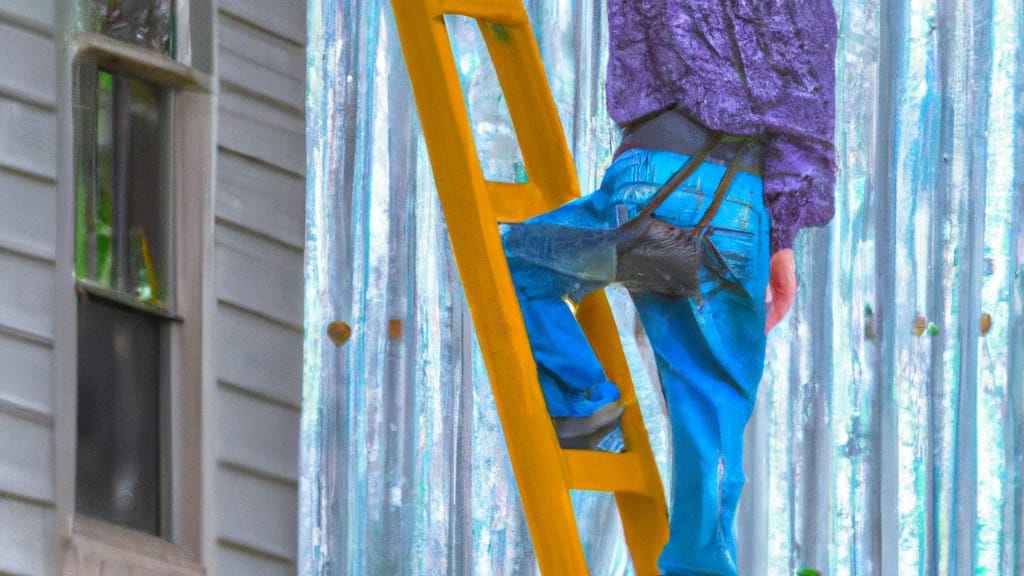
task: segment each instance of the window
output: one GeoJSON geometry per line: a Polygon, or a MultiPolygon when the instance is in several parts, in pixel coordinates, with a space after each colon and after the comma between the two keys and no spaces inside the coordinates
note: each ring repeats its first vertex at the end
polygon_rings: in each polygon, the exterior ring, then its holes
{"type": "Polygon", "coordinates": [[[161,535],[161,398],[165,393],[164,343],[173,308],[173,287],[169,281],[170,205],[168,179],[168,93],[150,82],[90,65],[82,65],[79,78],[80,125],[77,153],[76,227],[75,268],[79,286],[78,323],[78,383],[76,487],[76,508],[83,514],[155,535],[161,535]]]}
{"type": "Polygon", "coordinates": [[[89,0],[83,24],[84,28],[98,32],[115,39],[147,48],[175,58],[176,54],[176,23],[174,7],[171,0],[89,0]]]}
{"type": "Polygon", "coordinates": [[[70,123],[73,127],[73,225],[74,309],[77,337],[74,384],[76,425],[65,433],[74,440],[74,498],[68,507],[75,512],[74,541],[92,540],[107,525],[111,534],[121,534],[116,525],[139,537],[135,551],[146,549],[145,538],[169,540],[197,557],[202,511],[194,505],[203,490],[200,425],[208,322],[204,317],[213,282],[202,246],[212,238],[212,114],[214,102],[207,73],[192,67],[187,23],[176,20],[175,8],[187,15],[190,2],[183,0],[78,0],[79,25],[73,63],[70,123]]]}
{"type": "Polygon", "coordinates": [[[168,310],[170,286],[166,285],[169,258],[168,241],[169,227],[167,98],[171,97],[154,84],[129,76],[83,66],[81,82],[82,126],[78,152],[79,174],[77,194],[76,253],[76,277],[95,287],[111,290],[140,304],[160,310],[168,310]]]}

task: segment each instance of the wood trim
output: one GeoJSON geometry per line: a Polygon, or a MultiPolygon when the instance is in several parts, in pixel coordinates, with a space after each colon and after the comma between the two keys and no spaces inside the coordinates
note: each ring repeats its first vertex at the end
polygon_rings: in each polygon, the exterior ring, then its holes
{"type": "Polygon", "coordinates": [[[116,40],[95,32],[81,32],[76,37],[72,48],[76,62],[88,58],[94,58],[98,66],[111,69],[143,79],[165,87],[181,91],[211,92],[213,81],[210,76],[161,54],[143,49],[128,43],[116,40]]]}
{"type": "MultiPolygon", "coordinates": [[[[54,299],[55,465],[55,555],[63,575],[94,576],[99,565],[91,559],[106,558],[131,566],[135,575],[200,576],[208,573],[203,564],[215,561],[215,512],[212,496],[215,483],[215,412],[210,401],[217,391],[213,365],[213,326],[216,319],[215,282],[213,271],[214,174],[216,155],[216,77],[161,55],[92,32],[77,32],[73,4],[59,8],[57,110],[58,117],[56,274],[54,299]],[[173,90],[172,139],[173,163],[170,167],[174,204],[172,211],[177,257],[171,261],[178,287],[175,311],[181,321],[171,323],[168,330],[172,365],[168,378],[169,402],[163,413],[173,419],[167,456],[173,471],[168,477],[170,526],[163,540],[75,514],[75,485],[77,398],[77,302],[74,272],[74,208],[75,146],[74,80],[80,65],[94,65],[135,76],[173,90]]],[[[216,0],[184,0],[205,13],[216,13],[216,0]]],[[[201,57],[212,60],[213,41],[204,46],[212,52],[201,57]]]]}
{"type": "Polygon", "coordinates": [[[131,573],[140,576],[204,576],[207,570],[186,551],[165,540],[88,518],[77,517],[74,522],[72,537],[68,540],[63,574],[75,576],[101,576],[104,563],[115,563],[130,569],[131,573]]]}

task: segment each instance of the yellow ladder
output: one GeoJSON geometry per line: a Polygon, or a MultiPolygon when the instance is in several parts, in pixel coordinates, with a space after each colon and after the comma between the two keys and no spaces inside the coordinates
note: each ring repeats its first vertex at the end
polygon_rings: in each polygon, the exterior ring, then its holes
{"type": "Polygon", "coordinates": [[[628,452],[620,454],[561,449],[545,406],[497,228],[497,221],[518,221],[554,208],[579,195],[578,181],[527,14],[520,0],[391,0],[454,253],[492,386],[540,569],[547,576],[589,575],[569,493],[570,489],[614,492],[633,564],[639,576],[657,574],[656,560],[669,535],[664,493],[611,310],[602,291],[582,301],[576,314],[611,380],[619,385],[624,402],[623,432],[628,452]],[[475,18],[488,48],[512,117],[529,182],[515,184],[486,181],[479,163],[444,17],[449,14],[475,18]]]}

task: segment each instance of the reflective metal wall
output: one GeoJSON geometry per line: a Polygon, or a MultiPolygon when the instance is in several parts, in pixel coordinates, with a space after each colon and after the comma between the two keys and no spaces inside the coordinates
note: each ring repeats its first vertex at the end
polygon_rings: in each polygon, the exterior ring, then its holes
{"type": "MultiPolygon", "coordinates": [[[[748,432],[747,486],[740,521],[743,574],[784,574],[809,566],[830,574],[1024,574],[1024,231],[1024,9],[1019,0],[835,0],[839,21],[837,148],[840,161],[836,219],[828,229],[803,234],[798,244],[802,296],[789,322],[773,333],[759,405],[748,432]]],[[[382,0],[309,0],[306,321],[300,540],[301,575],[532,575],[537,569],[489,389],[454,266],[389,7],[382,0]]],[[[527,1],[584,189],[593,188],[609,158],[617,136],[603,109],[604,7],[600,0],[527,1]]],[[[493,179],[515,180],[523,174],[500,94],[473,23],[453,17],[449,23],[485,172],[493,179]]],[[[632,573],[610,498],[604,495],[579,494],[576,502],[593,575],[632,573]]],[[[667,441],[651,363],[626,295],[610,290],[663,471],[667,441]]]]}

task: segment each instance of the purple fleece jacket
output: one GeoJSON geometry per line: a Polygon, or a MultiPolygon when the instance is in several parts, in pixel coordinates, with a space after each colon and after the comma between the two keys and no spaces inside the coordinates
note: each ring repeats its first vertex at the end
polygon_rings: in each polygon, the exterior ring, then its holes
{"type": "Polygon", "coordinates": [[[608,0],[610,50],[607,81],[607,107],[611,117],[621,125],[674,105],[710,129],[741,135],[763,135],[767,145],[763,161],[764,196],[772,218],[772,253],[792,246],[800,227],[827,225],[834,213],[834,139],[836,16],[830,0],[608,0]]]}

